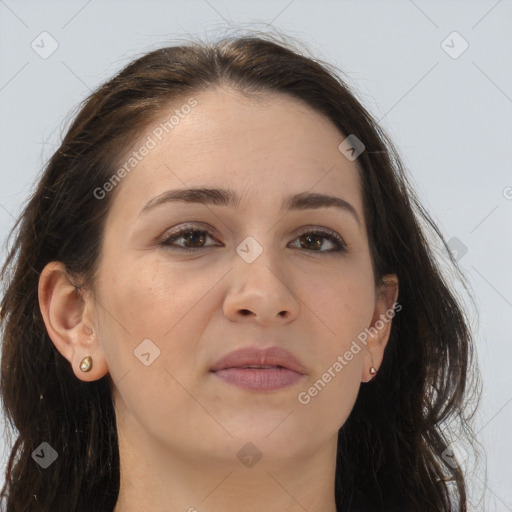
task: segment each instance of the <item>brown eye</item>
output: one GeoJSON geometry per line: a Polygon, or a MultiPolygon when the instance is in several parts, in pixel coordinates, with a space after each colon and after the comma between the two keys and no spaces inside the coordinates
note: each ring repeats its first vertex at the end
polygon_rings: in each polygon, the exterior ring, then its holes
{"type": "Polygon", "coordinates": [[[194,247],[198,246],[200,247],[204,244],[207,237],[206,232],[194,230],[189,230],[191,231],[186,231],[182,233],[183,239],[188,248],[190,243],[194,247]]]}
{"type": "Polygon", "coordinates": [[[323,253],[327,252],[331,253],[346,252],[347,246],[341,237],[332,231],[327,231],[315,230],[303,233],[298,238],[300,244],[300,248],[315,252],[323,253]],[[324,239],[327,239],[332,244],[333,248],[329,250],[321,250],[325,244],[324,239]]]}
{"type": "Polygon", "coordinates": [[[324,237],[313,234],[305,234],[301,235],[301,243],[303,248],[310,249],[321,249],[323,244],[322,239],[324,237]]]}
{"type": "Polygon", "coordinates": [[[185,226],[179,230],[165,237],[160,243],[161,246],[164,246],[173,250],[183,250],[191,252],[209,247],[204,244],[209,236],[211,238],[211,234],[205,230],[201,230],[185,226]],[[183,240],[183,245],[177,244],[175,242],[181,239],[183,240]]]}

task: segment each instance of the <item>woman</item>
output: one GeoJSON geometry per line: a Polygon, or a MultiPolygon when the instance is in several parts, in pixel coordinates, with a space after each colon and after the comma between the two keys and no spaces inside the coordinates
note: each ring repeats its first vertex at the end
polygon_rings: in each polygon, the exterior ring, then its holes
{"type": "Polygon", "coordinates": [[[133,62],[86,99],[17,223],[15,239],[2,272],[7,285],[0,316],[4,330],[1,386],[5,412],[19,432],[10,456],[4,490],[8,512],[35,511],[295,511],[466,511],[466,479],[458,461],[444,426],[447,420],[469,432],[466,395],[471,390],[472,338],[464,311],[442,276],[420,224],[425,219],[444,244],[444,239],[412,191],[394,146],[333,69],[268,36],[227,39],[211,45],[201,43],[158,49],[133,62]]]}

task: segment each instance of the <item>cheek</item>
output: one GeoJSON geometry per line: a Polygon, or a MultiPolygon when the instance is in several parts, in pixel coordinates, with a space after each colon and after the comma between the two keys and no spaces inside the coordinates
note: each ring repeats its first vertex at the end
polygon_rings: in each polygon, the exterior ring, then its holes
{"type": "Polygon", "coordinates": [[[120,263],[109,272],[104,272],[100,281],[98,306],[101,341],[105,350],[110,373],[115,380],[131,370],[167,368],[172,372],[183,361],[190,360],[190,354],[196,350],[196,343],[205,327],[200,322],[207,322],[208,316],[197,312],[201,309],[201,299],[214,284],[209,282],[215,278],[197,274],[185,277],[179,267],[172,267],[170,263],[146,262],[132,265],[120,263]]]}
{"type": "Polygon", "coordinates": [[[316,280],[311,282],[316,292],[305,303],[304,313],[312,317],[312,324],[324,340],[325,345],[322,352],[330,357],[335,353],[343,352],[355,337],[369,325],[373,314],[375,300],[373,282],[367,274],[355,272],[348,268],[347,272],[340,273],[339,277],[332,276],[321,281],[316,280]]]}
{"type": "Polygon", "coordinates": [[[341,428],[347,419],[355,403],[361,382],[364,346],[357,338],[370,323],[373,310],[373,289],[368,286],[345,282],[328,288],[328,293],[317,301],[322,304],[324,327],[323,334],[316,337],[316,361],[312,364],[313,370],[308,381],[297,394],[297,406],[310,430],[331,431],[341,428]]]}
{"type": "Polygon", "coordinates": [[[361,383],[361,358],[356,356],[347,365],[336,366],[336,357],[305,386],[297,393],[297,414],[301,416],[301,422],[305,424],[310,431],[324,431],[335,432],[344,424],[353,408],[361,383]]]}
{"type": "Polygon", "coordinates": [[[340,428],[348,417],[356,400],[361,381],[364,345],[358,337],[370,324],[374,308],[374,290],[371,275],[360,279],[358,272],[346,277],[340,276],[338,280],[333,279],[324,283],[323,294],[319,290],[311,300],[316,314],[314,325],[320,325],[312,333],[316,342],[316,354],[311,377],[297,396],[298,406],[303,408],[311,428],[322,428],[323,421],[332,428],[340,428]]]}
{"type": "MultiPolygon", "coordinates": [[[[171,420],[179,413],[186,421],[189,414],[199,414],[194,408],[194,402],[186,390],[194,390],[194,373],[190,371],[196,359],[197,345],[208,321],[208,315],[201,300],[220,278],[213,276],[208,277],[201,273],[184,276],[182,270],[170,263],[142,263],[134,266],[129,270],[127,265],[119,265],[118,270],[106,273],[101,281],[100,300],[105,307],[100,307],[100,334],[111,377],[121,401],[141,423],[152,429],[157,425],[166,425],[167,433],[180,437],[179,424],[171,420]]],[[[194,423],[191,416],[189,424],[194,423]]]]}
{"type": "Polygon", "coordinates": [[[102,295],[105,301],[110,307],[112,314],[124,328],[138,338],[145,337],[162,339],[172,331],[178,323],[190,313],[199,302],[201,298],[213,284],[211,277],[202,272],[190,272],[184,273],[183,268],[169,261],[147,260],[140,260],[120,265],[102,280],[102,295]]]}

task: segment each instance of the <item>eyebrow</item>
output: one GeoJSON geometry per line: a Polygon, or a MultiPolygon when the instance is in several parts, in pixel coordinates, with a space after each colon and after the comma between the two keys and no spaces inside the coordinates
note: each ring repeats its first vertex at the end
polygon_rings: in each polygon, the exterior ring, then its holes
{"type": "MultiPolygon", "coordinates": [[[[193,188],[186,189],[178,189],[166,191],[147,202],[141,211],[139,215],[147,212],[157,206],[165,203],[174,202],[181,202],[207,204],[237,208],[240,202],[241,198],[238,194],[231,189],[193,188]]],[[[352,205],[343,199],[333,196],[318,193],[302,192],[285,198],[280,209],[297,210],[303,210],[334,207],[351,214],[360,226],[361,222],[356,210],[352,205]]]]}

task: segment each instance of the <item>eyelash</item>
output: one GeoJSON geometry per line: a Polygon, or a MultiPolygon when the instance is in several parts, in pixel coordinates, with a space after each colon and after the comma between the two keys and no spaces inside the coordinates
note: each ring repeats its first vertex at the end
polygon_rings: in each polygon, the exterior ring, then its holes
{"type": "MultiPolygon", "coordinates": [[[[208,237],[213,238],[211,233],[205,229],[199,229],[193,226],[183,226],[177,231],[170,234],[160,241],[159,245],[164,247],[169,250],[192,253],[204,250],[212,246],[204,247],[190,248],[178,246],[173,246],[172,243],[177,240],[186,233],[198,233],[207,234],[208,237]]],[[[309,249],[301,249],[308,252],[324,253],[333,254],[346,253],[348,247],[345,241],[334,231],[327,229],[319,229],[315,230],[306,231],[298,235],[297,238],[306,235],[318,235],[329,240],[334,243],[335,248],[327,251],[320,251],[309,249]]]]}

